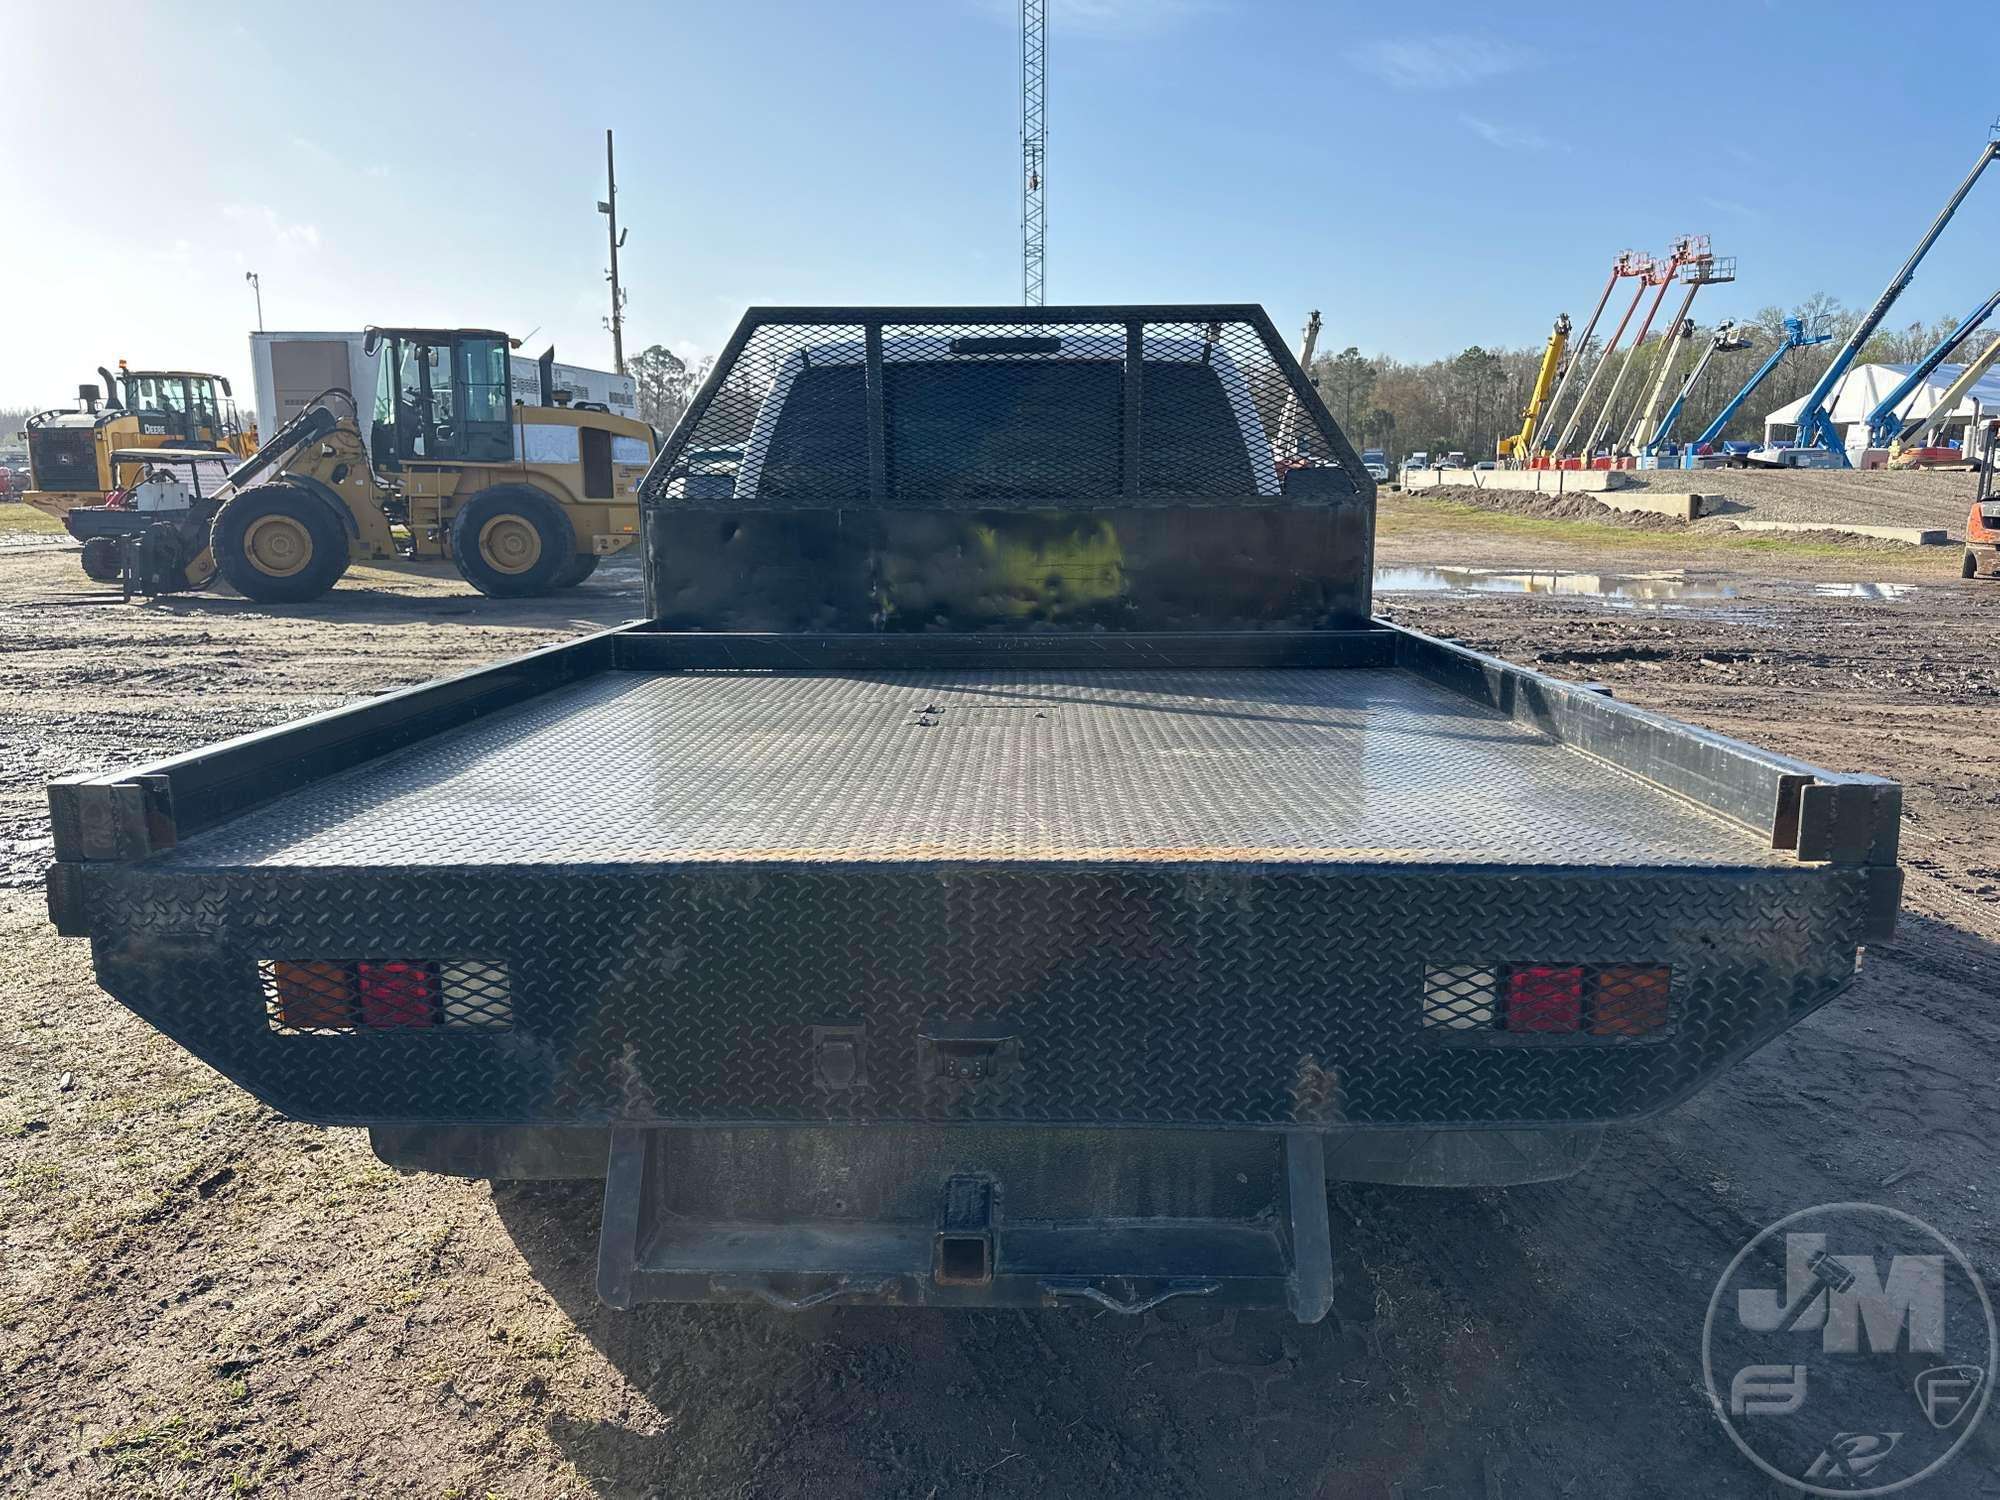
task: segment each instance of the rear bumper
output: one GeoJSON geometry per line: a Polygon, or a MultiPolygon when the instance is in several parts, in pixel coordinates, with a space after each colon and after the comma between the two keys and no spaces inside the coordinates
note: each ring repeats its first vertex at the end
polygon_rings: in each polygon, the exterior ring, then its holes
{"type": "Polygon", "coordinates": [[[1327,1312],[1339,1253],[1327,1216],[1326,1182],[1346,1178],[1431,1185],[1500,1184],[1560,1178],[1587,1163],[1598,1145],[1598,1130],[1464,1133],[1136,1131],[954,1126],[713,1129],[376,1129],[375,1152],[394,1167],[502,1177],[605,1178],[599,1293],[620,1309],[646,1302],[759,1302],[791,1311],[832,1301],[945,1306],[1054,1306],[1077,1301],[1132,1314],[1176,1297],[1289,1309],[1306,1323],[1327,1312]]]}
{"type": "Polygon", "coordinates": [[[86,541],[99,537],[120,537],[139,533],[155,522],[174,520],[185,516],[185,512],[145,512],[134,510],[114,509],[94,503],[76,505],[61,517],[68,532],[75,540],[86,541]]]}
{"type": "Polygon", "coordinates": [[[328,1124],[689,1126],[867,1124],[1076,1125],[1196,1129],[1529,1128],[1629,1120],[1666,1108],[1839,992],[1853,976],[1857,940],[1895,911],[1896,869],[1809,865],[1726,871],[1463,870],[1233,865],[712,865],[671,870],[538,869],[167,871],[140,865],[63,867],[58,899],[92,936],[101,984],[124,1004],[284,1114],[328,1124]],[[1426,974],[1438,968],[1540,963],[1661,965],[1673,971],[1668,1026],[1646,1037],[1473,1035],[1423,1026],[1426,974]],[[512,975],[512,1029],[398,1028],[287,1033],[268,1010],[258,962],[406,958],[503,963],[512,975]]]}

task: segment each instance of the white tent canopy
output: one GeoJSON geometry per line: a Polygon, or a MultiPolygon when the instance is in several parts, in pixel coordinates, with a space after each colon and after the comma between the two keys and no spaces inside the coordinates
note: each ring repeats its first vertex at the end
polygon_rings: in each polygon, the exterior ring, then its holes
{"type": "MultiPolygon", "coordinates": [[[[1868,414],[1916,367],[1911,363],[1878,363],[1853,366],[1836,386],[1827,407],[1831,420],[1843,433],[1850,450],[1866,443],[1868,414]]],[[[1964,372],[1963,364],[1940,364],[1912,393],[1900,408],[1900,415],[1912,420],[1928,418],[1953,382],[1964,372]]],[[[1946,420],[1959,427],[2000,413],[2000,368],[1981,377],[1946,420]]],[[[1766,414],[1764,421],[1766,446],[1791,438],[1806,401],[1803,396],[1766,414]],[[1776,429],[1786,429],[1783,440],[1776,429]]]]}

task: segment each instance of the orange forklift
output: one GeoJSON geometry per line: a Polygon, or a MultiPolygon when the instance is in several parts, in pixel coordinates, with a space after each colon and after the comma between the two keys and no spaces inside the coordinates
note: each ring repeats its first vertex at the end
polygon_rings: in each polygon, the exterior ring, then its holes
{"type": "MultiPolygon", "coordinates": [[[[2000,575],[2000,499],[1995,496],[1995,467],[1996,447],[2000,447],[2000,418],[1985,423],[1979,459],[1974,463],[1976,474],[1975,496],[1966,520],[1961,576],[1968,579],[1980,576],[1982,559],[1989,576],[2000,575]]],[[[1968,432],[1966,447],[1971,448],[1971,436],[1968,432]]]]}

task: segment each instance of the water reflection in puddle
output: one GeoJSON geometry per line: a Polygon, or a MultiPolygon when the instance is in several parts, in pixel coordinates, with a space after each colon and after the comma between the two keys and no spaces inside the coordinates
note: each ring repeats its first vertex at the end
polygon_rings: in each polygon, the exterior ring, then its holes
{"type": "Polygon", "coordinates": [[[1610,575],[1560,571],[1533,571],[1417,566],[1384,566],[1374,572],[1374,589],[1383,593],[1457,591],[1563,595],[1597,598],[1625,608],[1734,598],[1738,590],[1727,585],[1690,580],[1680,573],[1610,575]]]}
{"type": "Polygon", "coordinates": [[[1814,584],[1814,595],[1821,597],[1892,600],[1902,598],[1914,592],[1916,585],[1872,582],[1832,582],[1814,584]]]}

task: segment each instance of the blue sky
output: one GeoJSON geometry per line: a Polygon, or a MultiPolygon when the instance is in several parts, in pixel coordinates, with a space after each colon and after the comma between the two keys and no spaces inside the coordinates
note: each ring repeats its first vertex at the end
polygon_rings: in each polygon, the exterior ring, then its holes
{"type": "MultiPolygon", "coordinates": [[[[603,318],[602,129],[618,130],[631,348],[653,342],[712,352],[748,303],[1018,301],[1018,61],[1013,0],[764,0],[644,6],[341,4],[10,6],[0,21],[8,84],[0,97],[0,404],[60,401],[102,361],[209,366],[247,382],[248,268],[261,272],[270,328],[346,328],[373,321],[501,325],[580,364],[610,364],[603,318]],[[104,48],[147,62],[121,82],[104,48]]],[[[1320,306],[1328,343],[1420,359],[1474,344],[1539,343],[1556,311],[1586,316],[1616,251],[1702,231],[1741,262],[1741,282],[1703,295],[1709,318],[1828,291],[1853,304],[1871,300],[1983,144],[2000,99],[1955,62],[1981,23],[1962,3],[1799,0],[1643,11],[1592,3],[1309,4],[1251,0],[1050,0],[1049,301],[1257,300],[1289,331],[1320,306]]],[[[1963,312],[2000,280],[2000,167],[1897,308],[1901,320],[1963,312]]]]}

